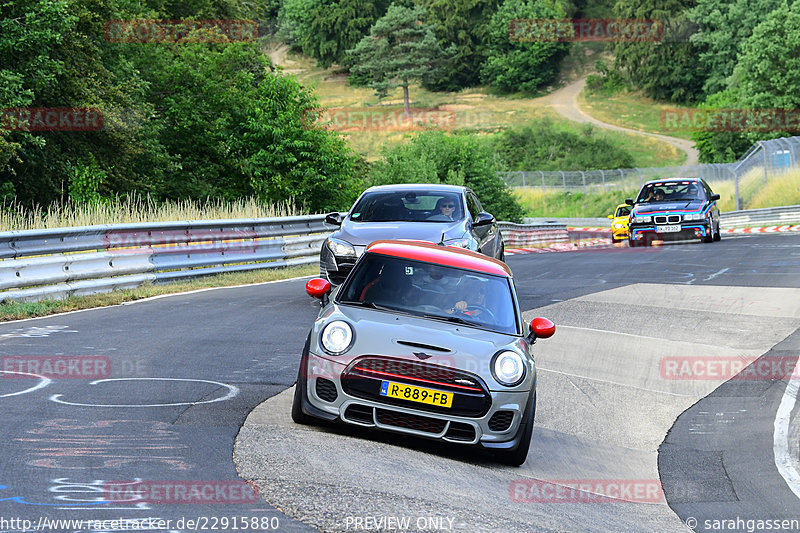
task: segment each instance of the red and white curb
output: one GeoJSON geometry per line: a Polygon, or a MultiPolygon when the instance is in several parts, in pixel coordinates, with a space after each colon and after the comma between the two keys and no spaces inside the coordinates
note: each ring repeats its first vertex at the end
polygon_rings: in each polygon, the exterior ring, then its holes
{"type": "Polygon", "coordinates": [[[782,226],[754,227],[727,229],[721,231],[722,233],[737,234],[769,233],[784,232],[796,232],[800,231],[800,225],[784,225],[782,226]]]}

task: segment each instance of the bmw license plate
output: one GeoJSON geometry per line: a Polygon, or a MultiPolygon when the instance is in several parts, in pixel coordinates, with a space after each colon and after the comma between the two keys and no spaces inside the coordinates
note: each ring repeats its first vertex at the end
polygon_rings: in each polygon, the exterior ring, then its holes
{"type": "Polygon", "coordinates": [[[392,398],[402,399],[410,401],[451,408],[453,399],[452,393],[443,392],[404,384],[387,381],[382,381],[380,395],[392,398]]]}
{"type": "Polygon", "coordinates": [[[656,226],[656,232],[660,233],[664,233],[677,232],[681,231],[681,226],[679,225],[665,225],[663,226],[656,226]]]}

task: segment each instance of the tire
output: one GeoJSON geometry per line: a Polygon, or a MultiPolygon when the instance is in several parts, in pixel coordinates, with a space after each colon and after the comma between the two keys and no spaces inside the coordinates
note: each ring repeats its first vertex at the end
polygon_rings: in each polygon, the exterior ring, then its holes
{"type": "Polygon", "coordinates": [[[719,225],[718,223],[716,232],[714,235],[713,240],[716,241],[720,241],[721,239],[721,230],[719,225]]]}
{"type": "Polygon", "coordinates": [[[298,424],[307,425],[316,425],[316,419],[308,415],[302,411],[302,401],[306,398],[307,380],[305,376],[307,365],[307,360],[310,344],[310,332],[303,351],[303,353],[296,383],[291,411],[291,416],[293,421],[298,424]]]}
{"type": "Polygon", "coordinates": [[[713,224],[712,224],[709,229],[709,233],[704,237],[703,238],[703,242],[706,243],[711,243],[715,241],[715,237],[713,229],[713,224]]]}
{"type": "Polygon", "coordinates": [[[536,393],[534,392],[530,407],[530,413],[526,414],[525,426],[520,429],[522,433],[521,439],[516,449],[507,451],[503,451],[497,452],[496,457],[500,463],[510,466],[520,466],[526,461],[528,454],[532,437],[532,432],[534,424],[536,405],[536,393]]]}

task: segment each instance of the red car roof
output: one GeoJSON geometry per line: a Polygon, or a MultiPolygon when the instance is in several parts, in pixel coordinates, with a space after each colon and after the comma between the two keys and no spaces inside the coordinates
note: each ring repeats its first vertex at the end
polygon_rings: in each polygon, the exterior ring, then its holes
{"type": "Polygon", "coordinates": [[[367,252],[425,262],[507,277],[511,277],[512,273],[507,265],[503,262],[469,250],[435,244],[423,241],[381,240],[374,242],[367,247],[367,252]]]}

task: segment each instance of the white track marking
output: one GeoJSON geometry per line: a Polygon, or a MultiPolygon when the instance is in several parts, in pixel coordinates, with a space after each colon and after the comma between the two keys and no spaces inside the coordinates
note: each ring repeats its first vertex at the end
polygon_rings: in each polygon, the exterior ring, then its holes
{"type": "Polygon", "coordinates": [[[62,394],[55,394],[50,396],[50,400],[56,403],[67,405],[76,406],[105,407],[122,407],[131,408],[154,407],[167,407],[189,405],[196,405],[212,403],[224,401],[232,398],[238,395],[239,391],[237,387],[223,383],[209,380],[182,378],[113,378],[92,381],[88,385],[94,385],[101,383],[115,381],[132,381],[136,380],[155,381],[166,381],[199,382],[212,384],[227,388],[228,392],[225,396],[211,400],[204,400],[193,402],[179,402],[159,404],[88,404],[69,402],[60,399],[62,394]]]}
{"type": "Polygon", "coordinates": [[[705,282],[711,280],[720,275],[723,274],[729,270],[729,268],[725,268],[716,272],[705,278],[705,282]]]}
{"type": "Polygon", "coordinates": [[[692,398],[696,398],[696,395],[691,395],[681,394],[659,390],[645,388],[623,383],[615,382],[566,372],[543,368],[543,367],[537,365],[536,367],[537,371],[549,372],[582,379],[590,381],[594,381],[606,384],[630,388],[658,394],[663,394],[677,397],[692,398]]]}
{"type": "Polygon", "coordinates": [[[7,397],[15,396],[31,392],[47,386],[52,380],[49,378],[36,374],[31,373],[21,372],[6,370],[0,370],[0,374],[14,374],[30,376],[40,379],[40,382],[34,386],[24,390],[12,393],[0,395],[0,398],[7,397]]]}
{"type": "Polygon", "coordinates": [[[189,295],[202,292],[225,289],[231,289],[264,285],[293,281],[309,278],[318,277],[313,275],[299,277],[240,285],[219,287],[212,287],[168,294],[154,296],[107,306],[89,308],[47,315],[39,317],[35,317],[10,321],[0,322],[0,326],[7,324],[47,319],[67,315],[92,311],[136,304],[169,297],[189,295]]]}
{"type": "Polygon", "coordinates": [[[799,358],[789,379],[776,415],[774,423],[773,445],[775,462],[778,471],[794,494],[800,499],[800,474],[793,464],[789,449],[789,432],[792,412],[795,406],[800,389],[800,360],[799,358]]]}

